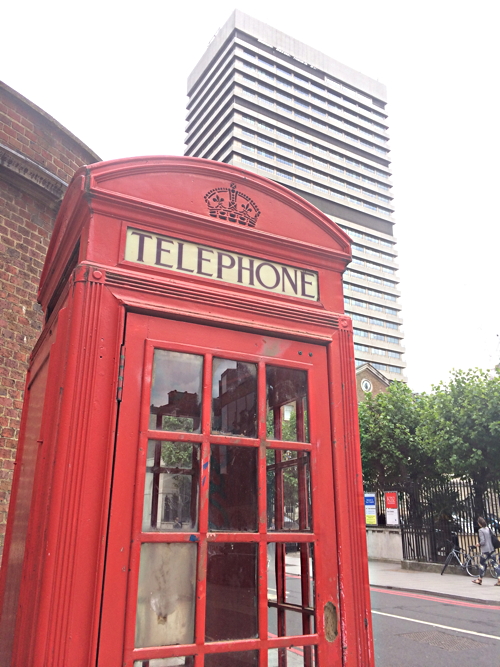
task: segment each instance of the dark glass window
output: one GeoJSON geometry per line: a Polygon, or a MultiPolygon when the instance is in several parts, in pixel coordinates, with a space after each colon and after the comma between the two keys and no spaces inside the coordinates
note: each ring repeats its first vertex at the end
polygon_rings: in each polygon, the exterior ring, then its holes
{"type": "Polygon", "coordinates": [[[143,531],[177,531],[182,530],[193,531],[197,530],[198,517],[199,445],[193,443],[150,440],[148,446],[143,512],[143,531]]]}
{"type": "Polygon", "coordinates": [[[257,602],[258,597],[257,578],[257,545],[248,543],[208,543],[206,602],[207,607],[206,626],[206,641],[220,641],[253,638],[257,637],[258,629],[257,602]]]}
{"type": "Polygon", "coordinates": [[[214,531],[222,530],[243,531],[256,531],[258,514],[257,499],[257,460],[258,450],[253,447],[239,447],[219,445],[211,445],[211,452],[209,500],[209,530],[214,531]]]}
{"type": "Polygon", "coordinates": [[[154,354],[152,387],[151,391],[149,428],[155,430],[178,431],[199,433],[201,422],[201,396],[203,365],[203,356],[157,349],[154,354]]]}
{"type": "Polygon", "coordinates": [[[256,364],[217,358],[213,359],[212,404],[212,432],[216,433],[256,437],[257,391],[257,368],[256,364]]]}
{"type": "Polygon", "coordinates": [[[307,411],[307,372],[305,371],[274,366],[266,366],[267,399],[267,434],[270,439],[300,442],[309,442],[307,411]]]}

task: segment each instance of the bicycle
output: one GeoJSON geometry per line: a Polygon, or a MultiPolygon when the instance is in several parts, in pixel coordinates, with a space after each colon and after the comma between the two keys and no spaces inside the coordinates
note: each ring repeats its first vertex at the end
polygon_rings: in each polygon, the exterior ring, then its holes
{"type": "Polygon", "coordinates": [[[475,546],[471,546],[467,552],[456,545],[450,542],[452,545],[452,549],[448,554],[445,560],[441,573],[442,576],[447,568],[454,559],[456,562],[462,569],[466,570],[467,574],[472,577],[478,577],[480,572],[479,558],[480,557],[475,546]]]}

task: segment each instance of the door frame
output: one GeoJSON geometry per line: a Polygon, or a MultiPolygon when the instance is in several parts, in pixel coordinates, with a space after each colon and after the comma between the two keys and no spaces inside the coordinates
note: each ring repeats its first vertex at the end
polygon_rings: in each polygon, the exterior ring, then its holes
{"type": "MultiPolygon", "coordinates": [[[[310,446],[303,445],[304,451],[310,451],[312,487],[318,488],[317,477],[320,467],[324,476],[325,461],[318,462],[318,448],[311,443],[317,441],[317,432],[322,431],[322,448],[320,458],[332,459],[329,413],[330,400],[325,400],[329,390],[327,348],[318,342],[311,343],[252,332],[243,332],[209,324],[194,324],[153,315],[128,313],[125,334],[126,359],[122,401],[118,423],[109,530],[103,597],[98,665],[108,667],[115,664],[133,665],[132,661],[120,659],[123,652],[130,655],[134,647],[125,645],[127,637],[134,637],[130,626],[135,624],[124,610],[134,602],[136,586],[130,584],[128,573],[135,563],[133,542],[137,539],[137,530],[131,530],[130,521],[138,502],[128,490],[134,487],[141,489],[145,470],[143,465],[126,463],[126,450],[136,443],[138,461],[144,459],[148,438],[149,392],[154,348],[182,350],[207,355],[207,345],[198,345],[193,340],[169,343],[168,332],[158,337],[157,332],[178,330],[177,335],[169,337],[180,339],[179,329],[191,337],[197,333],[210,331],[215,338],[223,334],[226,340],[239,341],[238,345],[213,346],[213,355],[257,362],[263,371],[269,362],[286,367],[308,369],[309,406],[315,406],[312,412],[323,412],[322,424],[310,420],[310,446]],[[230,349],[249,345],[248,341],[265,341],[267,354],[230,349]],[[316,359],[311,359],[315,349],[323,355],[321,371],[316,359]],[[128,409],[139,396],[141,409],[128,409]],[[323,386],[318,396],[317,383],[323,386]],[[292,349],[296,357],[289,359],[292,349]]],[[[316,632],[320,638],[318,648],[321,664],[342,664],[340,640],[325,639],[324,617],[320,612],[328,603],[333,604],[339,617],[337,558],[331,558],[332,553],[337,554],[333,473],[332,469],[323,484],[324,503],[314,499],[313,515],[316,521],[313,532],[294,537],[293,541],[318,543],[318,536],[311,540],[310,535],[321,536],[320,548],[315,547],[316,632]]],[[[210,435],[211,378],[209,364],[204,364],[203,389],[202,434],[175,434],[178,440],[200,442],[205,436],[216,444],[228,443],[231,437],[210,435]]],[[[267,543],[260,540],[259,577],[267,576],[267,543]]],[[[258,647],[268,648],[266,640],[244,640],[248,650],[258,647]]],[[[259,375],[258,395],[266,397],[265,374],[261,371],[259,375]]],[[[210,541],[227,542],[227,533],[210,536],[210,541]]],[[[272,440],[273,448],[290,449],[289,443],[272,440]]],[[[273,537],[269,542],[287,542],[287,533],[273,537]]],[[[275,646],[290,644],[287,636],[270,643],[275,646]]],[[[152,660],[154,653],[165,655],[165,647],[156,651],[147,650],[152,660]]],[[[265,496],[259,504],[259,514],[266,511],[265,496]]],[[[304,637],[303,645],[315,643],[314,639],[304,637]]],[[[259,438],[263,435],[265,424],[260,424],[259,438]]],[[[260,636],[264,633],[264,626],[259,625],[260,636]]],[[[261,472],[260,485],[266,486],[261,472]]],[[[256,539],[262,531],[261,523],[256,539]]],[[[267,664],[262,657],[260,665],[267,664]]],[[[139,513],[136,508],[136,524],[139,513]]],[[[138,655],[135,659],[146,659],[138,655]]]]}

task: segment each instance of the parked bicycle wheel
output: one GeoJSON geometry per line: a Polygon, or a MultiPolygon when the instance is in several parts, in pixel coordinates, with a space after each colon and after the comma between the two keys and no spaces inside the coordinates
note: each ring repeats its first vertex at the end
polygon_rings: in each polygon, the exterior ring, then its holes
{"type": "Polygon", "coordinates": [[[450,563],[453,557],[453,552],[454,551],[450,552],[446,558],[444,565],[441,572],[441,575],[443,575],[446,569],[450,563]]]}
{"type": "Polygon", "coordinates": [[[466,566],[466,570],[469,576],[477,578],[479,576],[480,570],[479,559],[479,555],[478,554],[474,555],[470,555],[467,560],[465,566],[466,566]]]}

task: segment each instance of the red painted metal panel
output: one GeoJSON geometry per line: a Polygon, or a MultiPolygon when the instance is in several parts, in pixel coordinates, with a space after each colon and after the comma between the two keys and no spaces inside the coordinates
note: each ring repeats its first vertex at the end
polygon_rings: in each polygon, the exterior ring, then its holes
{"type": "MultiPolygon", "coordinates": [[[[342,272],[351,258],[348,238],[329,218],[283,187],[237,168],[196,159],[152,157],[102,163],[81,170],[70,185],[57,220],[40,287],[40,300],[49,318],[34,354],[30,378],[35,376],[52,346],[43,411],[43,447],[29,463],[27,440],[22,434],[0,588],[0,608],[8,606],[13,594],[20,603],[3,625],[12,636],[2,664],[20,666],[117,667],[127,661],[167,657],[179,650],[173,647],[134,648],[135,614],[141,545],[194,545],[197,552],[196,612],[193,643],[184,650],[201,667],[205,656],[221,652],[260,651],[259,666],[267,665],[268,650],[277,648],[281,665],[288,645],[302,646],[305,666],[312,665],[312,645],[317,645],[317,666],[369,667],[373,664],[352,345],[349,320],[343,316],[342,272]],[[299,290],[288,294],[212,279],[205,270],[177,271],[124,258],[127,227],[240,256],[318,273],[319,300],[304,299],[299,290]],[[200,448],[199,523],[192,543],[188,532],[143,532],[141,501],[149,439],[193,443],[200,448]],[[148,421],[154,347],[173,348],[204,356],[201,433],[187,433],[151,430],[148,421]],[[208,597],[220,605],[225,599],[216,588],[231,568],[210,568],[209,562],[230,544],[249,566],[248,549],[257,548],[258,613],[257,636],[207,642],[203,631],[211,618],[202,603],[208,597]],[[210,432],[212,401],[212,365],[218,356],[257,365],[257,432],[250,437],[210,432]],[[257,495],[254,503],[256,531],[211,530],[210,466],[214,452],[241,472],[242,460],[256,465],[257,495]],[[298,394],[295,400],[296,421],[293,448],[283,437],[290,431],[277,398],[268,420],[266,401],[266,365],[308,370],[308,408],[298,394]],[[279,531],[285,520],[284,511],[275,511],[275,526],[268,528],[267,475],[273,475],[276,498],[284,497],[284,470],[297,481],[297,528],[291,533],[298,549],[296,574],[284,573],[290,533],[279,531]],[[300,632],[294,639],[269,629],[268,620],[276,611],[282,633],[286,633],[291,580],[299,582],[300,632]],[[15,562],[16,515],[29,518],[23,564],[15,562]],[[309,612],[309,545],[314,543],[315,621],[309,612]],[[227,201],[252,203],[250,209],[221,211],[213,208],[210,192],[227,201]],[[268,559],[275,563],[277,601],[267,597],[268,559]],[[124,392],[116,394],[120,376],[124,376],[119,352],[125,359],[124,392]],[[307,500],[310,484],[313,499],[312,524],[307,500]],[[306,455],[310,456],[310,480],[306,473],[306,455]],[[335,634],[335,613],[340,620],[338,638],[335,634]],[[30,468],[30,476],[21,479],[20,471],[30,468]],[[268,541],[279,556],[268,554],[268,541]]],[[[229,489],[232,504],[238,501],[234,488],[229,489]]],[[[227,600],[234,594],[228,579],[227,600]]],[[[152,506],[160,513],[159,495],[152,506]]],[[[211,624],[218,636],[224,627],[211,624]]]]}
{"type": "Polygon", "coordinates": [[[2,574],[4,578],[1,615],[0,647],[0,656],[4,664],[8,664],[12,653],[18,607],[23,601],[20,597],[24,558],[28,539],[28,528],[34,479],[39,448],[43,441],[42,424],[44,394],[48,375],[48,359],[46,358],[36,374],[31,377],[26,392],[27,396],[21,453],[22,463],[16,470],[16,474],[11,501],[10,530],[7,536],[6,553],[2,574]]]}
{"type": "MultiPolygon", "coordinates": [[[[118,514],[123,502],[122,488],[131,488],[133,478],[136,495],[135,508],[132,513],[129,504],[125,516],[134,518],[127,527],[125,519],[110,527],[108,563],[110,578],[105,584],[105,590],[113,591],[103,608],[103,627],[108,638],[114,627],[114,641],[102,645],[99,663],[108,667],[119,664],[121,647],[125,645],[124,665],[132,664],[127,655],[142,659],[178,654],[178,648],[133,649],[140,544],[144,542],[187,541],[187,536],[145,535],[141,533],[146,445],[148,437],[178,438],[178,433],[148,431],[149,395],[152,373],[152,353],[154,348],[174,349],[184,353],[205,354],[204,388],[209,390],[203,397],[203,433],[184,435],[186,439],[202,441],[202,469],[199,522],[200,528],[194,537],[199,545],[196,626],[196,649],[184,646],[184,654],[190,652],[205,653],[208,649],[204,640],[206,580],[206,549],[208,545],[219,542],[251,543],[257,541],[261,544],[260,579],[267,582],[267,565],[262,555],[268,551],[264,546],[270,540],[282,554],[277,563],[278,588],[284,584],[284,542],[296,541],[315,543],[315,575],[317,610],[318,638],[301,637],[301,643],[319,643],[319,654],[328,665],[340,661],[340,642],[330,644],[325,641],[321,610],[329,600],[338,608],[337,577],[330,555],[336,551],[333,526],[334,518],[331,448],[326,403],[318,398],[327,392],[326,373],[326,353],[323,347],[255,335],[192,325],[187,329],[184,323],[130,314],[128,318],[126,343],[127,357],[123,396],[122,413],[119,423],[114,483],[118,489],[112,508],[112,517],[118,514]],[[208,475],[210,470],[209,443],[214,437],[210,435],[211,363],[213,353],[217,356],[259,361],[260,368],[259,435],[265,441],[265,363],[281,363],[285,366],[309,368],[311,440],[315,445],[297,444],[293,447],[313,452],[313,497],[315,529],[313,533],[292,536],[266,532],[265,486],[265,442],[259,448],[261,452],[259,528],[257,533],[211,532],[208,526],[208,475]],[[118,554],[118,564],[131,543],[130,559],[127,570],[131,573],[128,583],[123,577],[120,585],[115,576],[119,569],[109,554],[118,554]],[[126,588],[128,613],[124,616],[123,600],[126,588]],[[137,417],[142,405],[142,418],[137,417]]],[[[259,623],[260,643],[245,641],[237,646],[257,647],[287,646],[285,639],[267,639],[267,584],[260,587],[259,623]]],[[[302,591],[303,601],[308,602],[309,565],[304,562],[301,568],[306,584],[302,591]]],[[[240,438],[225,438],[245,447],[258,447],[258,441],[249,440],[243,445],[240,438]]],[[[285,589],[277,596],[285,604],[285,589]]],[[[286,633],[283,614],[280,634],[286,633]]],[[[299,639],[288,639],[288,645],[298,644],[299,639]]],[[[210,650],[215,651],[217,646],[213,642],[210,650]]],[[[291,445],[283,443],[283,450],[291,445]]]]}

